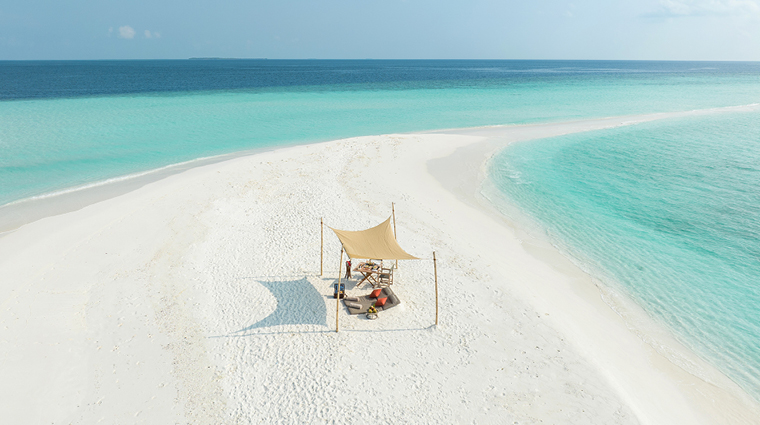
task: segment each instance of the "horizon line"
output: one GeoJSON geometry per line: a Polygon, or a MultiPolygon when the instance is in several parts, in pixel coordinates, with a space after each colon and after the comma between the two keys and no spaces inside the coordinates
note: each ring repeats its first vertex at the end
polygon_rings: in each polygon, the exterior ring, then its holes
{"type": "Polygon", "coordinates": [[[251,58],[241,57],[190,57],[186,58],[143,58],[89,59],[0,59],[0,62],[78,62],[113,61],[202,61],[229,60],[292,61],[576,61],[599,62],[713,62],[736,63],[756,63],[760,60],[708,60],[702,59],[698,60],[686,59],[551,59],[481,58],[474,59],[450,58],[333,58],[273,58],[255,57],[251,58]]]}

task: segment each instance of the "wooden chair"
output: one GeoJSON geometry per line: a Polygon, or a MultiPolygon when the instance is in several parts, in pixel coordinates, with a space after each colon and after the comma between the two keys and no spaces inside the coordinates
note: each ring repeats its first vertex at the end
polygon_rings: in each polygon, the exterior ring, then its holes
{"type": "Polygon", "coordinates": [[[379,276],[378,280],[381,286],[389,286],[393,284],[393,267],[382,267],[379,276]]]}

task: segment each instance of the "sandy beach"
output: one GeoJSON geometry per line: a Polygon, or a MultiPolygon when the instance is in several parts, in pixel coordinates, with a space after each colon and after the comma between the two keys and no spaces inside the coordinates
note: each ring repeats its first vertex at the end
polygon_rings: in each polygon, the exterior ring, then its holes
{"type": "MultiPolygon", "coordinates": [[[[737,385],[663,333],[656,340],[630,327],[625,314],[612,308],[589,277],[547,243],[534,238],[497,212],[483,191],[487,159],[509,143],[687,115],[720,113],[710,110],[534,125],[494,127],[363,137],[279,149],[192,168],[73,211],[28,223],[0,237],[0,400],[3,422],[32,424],[219,423],[463,423],[682,424],[756,424],[760,409],[737,385]],[[393,287],[402,304],[371,321],[339,309],[341,331],[336,333],[332,286],[338,277],[340,246],[337,237],[325,227],[324,276],[320,276],[320,219],[336,229],[359,230],[374,226],[389,217],[395,202],[399,244],[422,261],[401,261],[393,287]],[[438,257],[441,323],[436,327],[432,253],[438,257]]],[[[355,278],[347,282],[347,293],[360,296],[370,291],[355,278]]]]}

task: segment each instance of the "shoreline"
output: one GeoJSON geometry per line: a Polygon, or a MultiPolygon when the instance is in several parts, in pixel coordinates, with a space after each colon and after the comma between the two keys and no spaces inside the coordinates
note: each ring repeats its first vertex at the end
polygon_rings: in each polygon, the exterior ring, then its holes
{"type": "MultiPolygon", "coordinates": [[[[10,417],[28,422],[31,410],[45,420],[87,422],[107,412],[124,419],[141,412],[150,421],[314,420],[369,419],[377,414],[354,389],[373,381],[373,402],[398,407],[387,415],[389,420],[493,422],[494,418],[534,422],[545,420],[580,423],[752,423],[759,408],[746,397],[694,380],[642,341],[602,299],[598,288],[554,248],[528,239],[479,194],[489,156],[508,143],[656,119],[713,112],[693,111],[551,124],[493,127],[365,137],[281,148],[195,167],[70,212],[33,221],[0,238],[0,272],[9,279],[0,289],[0,323],[7,332],[0,349],[7,362],[0,372],[8,384],[0,388],[10,417]],[[438,251],[442,325],[431,328],[431,265],[426,262],[402,262],[395,290],[404,303],[373,323],[341,312],[341,333],[333,334],[332,278],[316,276],[320,216],[335,228],[356,229],[373,225],[390,215],[390,203],[396,201],[400,243],[413,255],[438,251]],[[290,315],[278,312],[285,299],[303,300],[290,315]],[[22,397],[49,381],[44,394],[33,401],[22,397]],[[378,370],[392,371],[394,380],[376,379],[378,370]]],[[[326,234],[326,276],[337,275],[339,245],[326,234]]],[[[346,285],[349,292],[359,291],[354,280],[346,285]]]]}
{"type": "MultiPolygon", "coordinates": [[[[269,151],[297,146],[318,145],[328,141],[317,141],[310,143],[285,144],[244,150],[198,158],[166,165],[161,167],[95,181],[72,187],[63,188],[16,200],[0,205],[0,238],[23,225],[48,217],[75,211],[89,205],[128,193],[145,185],[193,168],[269,151]]],[[[760,104],[750,104],[675,112],[665,112],[584,119],[568,121],[545,122],[522,124],[509,124],[419,131],[399,134],[467,134],[491,137],[506,128],[522,128],[566,126],[580,123],[625,120],[620,122],[618,126],[635,124],[641,120],[651,120],[746,110],[760,109],[760,104]]],[[[531,140],[534,138],[528,134],[516,141],[531,140]]]]}
{"type": "Polygon", "coordinates": [[[88,183],[81,185],[62,189],[16,200],[0,206],[0,238],[26,224],[48,217],[72,212],[93,204],[113,198],[131,192],[149,184],[194,168],[282,148],[286,148],[295,145],[283,145],[281,146],[257,148],[193,159],[156,168],[88,183]]]}
{"type": "MultiPolygon", "coordinates": [[[[742,406],[750,406],[756,413],[760,403],[715,366],[678,341],[670,329],[652,319],[644,309],[624,293],[614,290],[603,281],[599,281],[569,249],[557,246],[544,235],[540,225],[514,205],[490,183],[487,173],[491,159],[509,144],[522,142],[535,141],[534,137],[519,133],[499,142],[499,132],[474,129],[467,131],[458,130],[441,132],[447,134],[487,134],[487,140],[457,149],[454,154],[429,161],[429,170],[445,188],[453,193],[463,202],[477,209],[511,231],[529,254],[568,278],[563,296],[540,300],[537,304],[553,310],[562,309],[569,299],[578,294],[584,306],[597,309],[601,314],[612,312],[619,327],[624,328],[645,344],[651,360],[663,374],[670,376],[684,394],[708,417],[729,419],[722,410],[733,410],[724,403],[731,404],[738,411],[744,410],[742,406]],[[712,404],[704,402],[707,394],[712,404]]],[[[566,129],[555,132],[549,131],[547,137],[635,124],[657,120],[723,112],[711,111],[691,111],[663,116],[659,114],[631,117],[635,119],[615,125],[604,121],[615,121],[615,117],[584,121],[588,129],[566,129]]],[[[557,289],[556,285],[548,285],[539,291],[523,291],[526,298],[541,299],[547,293],[557,289]]],[[[555,323],[580,337],[585,331],[565,324],[573,322],[570,316],[555,323]]],[[[751,423],[751,416],[743,417],[729,418],[734,421],[751,423]]],[[[587,335],[586,345],[605,337],[600,333],[596,338],[587,335]]],[[[636,380],[639,371],[630,371],[625,380],[636,380]]],[[[600,364],[613,365],[616,359],[598,359],[600,364]]],[[[625,358],[627,353],[619,351],[618,358],[625,358]]],[[[747,105],[749,110],[757,110],[757,105],[747,105]]],[[[584,311],[577,306],[570,311],[584,311]]],[[[621,370],[618,379],[627,373],[621,370]]],[[[595,327],[591,321],[588,326],[595,327]]]]}

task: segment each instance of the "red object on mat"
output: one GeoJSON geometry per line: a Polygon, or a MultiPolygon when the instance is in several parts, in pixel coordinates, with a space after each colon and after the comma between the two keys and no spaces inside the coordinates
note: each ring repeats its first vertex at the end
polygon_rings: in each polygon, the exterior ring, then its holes
{"type": "Polygon", "coordinates": [[[370,295],[371,298],[377,298],[381,293],[381,289],[374,289],[370,295]]]}
{"type": "Polygon", "coordinates": [[[387,297],[385,297],[377,300],[375,304],[376,307],[380,307],[384,306],[387,300],[387,297]]]}

